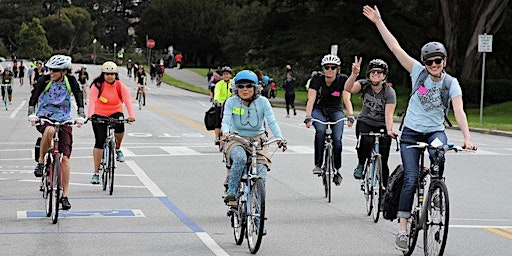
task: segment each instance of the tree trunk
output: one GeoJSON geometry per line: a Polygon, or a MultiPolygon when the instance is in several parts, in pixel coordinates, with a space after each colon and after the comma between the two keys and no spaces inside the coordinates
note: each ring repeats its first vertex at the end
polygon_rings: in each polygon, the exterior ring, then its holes
{"type": "Polygon", "coordinates": [[[457,60],[455,56],[459,56],[457,50],[459,30],[457,26],[458,21],[460,16],[459,11],[459,5],[457,1],[453,1],[440,0],[439,2],[442,14],[444,26],[444,45],[446,48],[448,55],[448,62],[447,69],[449,73],[456,74],[457,60]]]}

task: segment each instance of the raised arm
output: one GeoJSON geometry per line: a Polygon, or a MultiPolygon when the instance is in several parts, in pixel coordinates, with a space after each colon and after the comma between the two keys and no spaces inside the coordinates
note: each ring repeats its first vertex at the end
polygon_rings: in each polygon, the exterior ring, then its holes
{"type": "Polygon", "coordinates": [[[357,93],[361,90],[361,86],[360,83],[356,82],[357,76],[359,75],[362,58],[357,59],[357,56],[355,56],[355,60],[353,64],[352,65],[352,70],[351,74],[346,81],[344,86],[344,90],[351,94],[356,93],[357,93]]]}
{"type": "Polygon", "coordinates": [[[376,6],[373,8],[367,5],[363,7],[363,14],[371,21],[375,24],[381,35],[383,39],[388,47],[399,61],[404,68],[411,74],[413,67],[415,60],[404,51],[401,47],[396,39],[391,33],[385,25],[381,18],[380,12],[376,6]]]}

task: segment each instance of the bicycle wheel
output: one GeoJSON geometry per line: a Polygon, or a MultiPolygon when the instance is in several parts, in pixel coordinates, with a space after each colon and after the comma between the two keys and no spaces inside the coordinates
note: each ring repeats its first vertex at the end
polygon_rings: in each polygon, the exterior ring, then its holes
{"type": "Polygon", "coordinates": [[[250,192],[250,200],[248,200],[250,204],[250,211],[247,215],[247,236],[248,246],[251,253],[254,254],[259,250],[264,233],[265,211],[265,190],[263,180],[259,178],[252,182],[250,192]]]}
{"type": "Polygon", "coordinates": [[[448,234],[449,220],[449,199],[446,185],[442,180],[437,180],[432,182],[430,189],[425,202],[426,212],[424,228],[424,251],[425,255],[443,255],[448,234]]]}
{"type": "Polygon", "coordinates": [[[363,179],[364,185],[364,194],[366,201],[365,200],[366,212],[369,217],[370,216],[372,212],[372,194],[371,175],[372,161],[369,159],[367,159],[364,171],[363,179]]]}
{"type": "Polygon", "coordinates": [[[231,223],[236,244],[241,245],[243,241],[245,235],[246,229],[246,201],[243,194],[245,189],[245,183],[241,182],[239,191],[240,190],[238,198],[238,203],[231,216],[231,223]]]}
{"type": "MultiPolygon", "coordinates": [[[[415,248],[417,242],[419,230],[418,222],[419,218],[419,211],[414,211],[411,215],[411,216],[408,220],[407,226],[408,234],[408,250],[403,252],[404,255],[408,256],[412,255],[413,252],[415,248]]],[[[415,198],[414,202],[418,201],[415,198]]],[[[415,207],[414,204],[413,207],[415,207]]]]}
{"type": "Polygon", "coordinates": [[[104,151],[103,158],[102,158],[100,166],[101,172],[101,177],[102,189],[105,191],[107,187],[108,181],[108,165],[109,159],[108,161],[109,152],[109,148],[105,146],[104,151]]]}
{"type": "Polygon", "coordinates": [[[378,155],[375,157],[374,166],[374,177],[372,191],[372,201],[373,215],[372,215],[374,223],[377,223],[379,219],[380,213],[381,190],[382,186],[382,166],[381,157],[382,156],[378,155]]]}
{"type": "Polygon", "coordinates": [[[58,222],[59,211],[60,203],[60,192],[61,188],[60,173],[60,161],[54,159],[53,166],[52,188],[51,192],[52,202],[51,206],[52,208],[51,216],[52,218],[52,223],[55,224],[58,222]]]}
{"type": "Polygon", "coordinates": [[[53,200],[52,191],[52,187],[51,178],[50,178],[53,173],[52,168],[50,155],[49,157],[48,155],[43,173],[42,181],[43,191],[43,197],[45,200],[45,205],[46,217],[50,217],[52,213],[52,204],[53,200]]]}
{"type": "Polygon", "coordinates": [[[7,88],[5,91],[4,98],[5,109],[7,112],[9,103],[8,97],[7,88]]]}
{"type": "Polygon", "coordinates": [[[331,183],[334,173],[334,164],[332,154],[332,152],[330,152],[329,155],[328,163],[328,167],[326,171],[327,174],[326,185],[327,183],[328,199],[329,204],[331,201],[331,197],[332,183],[331,183]]]}
{"type": "Polygon", "coordinates": [[[108,169],[107,176],[107,180],[110,182],[108,183],[109,189],[109,195],[112,195],[114,187],[114,178],[115,164],[116,166],[115,159],[115,148],[114,141],[111,141],[110,144],[109,155],[108,164],[107,171],[108,169]]]}
{"type": "Polygon", "coordinates": [[[142,108],[143,99],[141,98],[143,97],[141,92],[140,89],[137,96],[138,100],[138,105],[140,111],[142,108]]]}

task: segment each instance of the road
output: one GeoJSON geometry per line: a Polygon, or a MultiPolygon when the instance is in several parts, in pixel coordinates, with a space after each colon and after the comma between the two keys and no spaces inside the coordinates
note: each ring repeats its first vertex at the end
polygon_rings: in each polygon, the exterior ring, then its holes
{"type": "MultiPolygon", "coordinates": [[[[74,142],[71,160],[72,172],[69,196],[72,207],[54,226],[49,218],[37,216],[44,210],[44,202],[38,189],[38,180],[33,175],[33,147],[38,133],[29,124],[26,116],[29,91],[26,85],[20,88],[16,82],[14,88],[14,100],[8,111],[0,110],[2,133],[0,137],[0,242],[3,255],[227,255],[249,255],[245,241],[241,246],[235,245],[226,210],[221,198],[225,173],[221,155],[213,144],[213,134],[204,130],[202,123],[204,113],[210,106],[207,95],[197,94],[166,85],[159,88],[150,83],[146,108],[136,111],[136,122],[128,126],[123,148],[127,161],[118,165],[114,194],[110,196],[97,185],[89,185],[92,169],[92,150],[94,138],[90,124],[74,130],[74,142]]],[[[277,150],[273,157],[273,167],[268,176],[267,191],[267,232],[258,255],[402,255],[393,248],[397,223],[381,220],[375,224],[365,213],[363,196],[351,174],[356,162],[354,129],[346,127],[344,135],[343,170],[344,180],[340,187],[334,187],[331,204],[324,197],[320,179],[311,174],[314,130],[305,128],[302,120],[305,112],[299,111],[297,116],[285,118],[285,109],[276,108],[274,111],[289,145],[289,150],[283,153],[277,150]]],[[[451,209],[449,236],[445,255],[510,255],[512,247],[511,167],[505,162],[512,157],[512,138],[476,133],[472,133],[473,141],[480,147],[477,153],[451,153],[447,154],[446,177],[450,195],[451,209]]],[[[448,130],[448,138],[457,145],[463,143],[460,131],[448,130]]],[[[393,151],[390,158],[390,169],[399,163],[399,154],[393,151]]],[[[127,79],[125,70],[121,68],[121,80],[133,89],[133,80],[127,79]]],[[[99,75],[99,66],[88,65],[91,77],[99,75]]],[[[414,255],[423,255],[421,237],[414,255]]]]}

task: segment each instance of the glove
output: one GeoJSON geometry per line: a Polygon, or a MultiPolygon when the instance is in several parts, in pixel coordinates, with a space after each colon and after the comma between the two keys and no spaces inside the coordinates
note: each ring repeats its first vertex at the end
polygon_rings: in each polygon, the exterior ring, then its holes
{"type": "Polygon", "coordinates": [[[28,109],[28,113],[29,117],[30,115],[34,115],[35,111],[35,107],[33,106],[29,106],[28,109]]]}
{"type": "Polygon", "coordinates": [[[33,122],[35,122],[39,119],[38,116],[37,116],[33,114],[32,114],[28,116],[28,121],[33,122]]]}
{"type": "Polygon", "coordinates": [[[347,120],[352,123],[354,123],[356,119],[355,118],[353,115],[349,115],[348,117],[347,115],[347,120]]]}
{"type": "Polygon", "coordinates": [[[84,108],[83,107],[79,107],[81,108],[78,108],[78,116],[84,118],[85,118],[86,114],[85,116],[84,108]]]}
{"type": "Polygon", "coordinates": [[[80,117],[76,119],[75,122],[79,125],[81,126],[82,125],[86,122],[86,119],[84,117],[80,117]]]}

